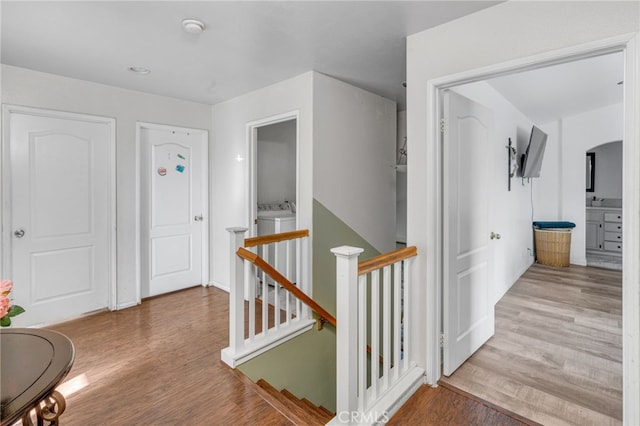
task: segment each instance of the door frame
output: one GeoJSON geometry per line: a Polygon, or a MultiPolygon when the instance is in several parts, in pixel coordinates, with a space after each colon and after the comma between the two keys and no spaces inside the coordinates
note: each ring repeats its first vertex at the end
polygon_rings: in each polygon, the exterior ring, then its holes
{"type": "MultiPolygon", "coordinates": [[[[294,110],[288,112],[248,122],[246,125],[246,150],[248,157],[246,164],[246,180],[248,191],[247,223],[250,237],[257,236],[257,225],[253,222],[257,217],[257,133],[258,128],[291,120],[296,120],[296,203],[298,203],[300,198],[299,171],[300,158],[299,135],[299,110],[294,110]]],[[[296,211],[296,230],[299,226],[299,218],[296,211]]]]}
{"type": "Polygon", "coordinates": [[[603,54],[623,51],[624,56],[625,82],[624,86],[623,199],[623,212],[625,216],[623,262],[623,327],[625,331],[623,339],[623,377],[624,419],[631,420],[640,418],[640,407],[633,406],[640,398],[640,342],[636,341],[640,331],[640,308],[637,304],[637,295],[640,291],[640,265],[636,262],[640,255],[640,196],[640,140],[640,127],[637,122],[637,117],[640,112],[638,77],[640,70],[640,35],[634,33],[556,50],[433,79],[427,81],[427,105],[432,111],[427,117],[427,143],[429,156],[425,163],[430,170],[427,192],[436,202],[435,208],[427,212],[427,226],[431,234],[436,236],[431,254],[427,254],[426,293],[427,324],[426,333],[426,383],[436,384],[442,374],[441,366],[440,335],[442,328],[442,300],[443,244],[442,227],[443,189],[442,174],[443,170],[441,138],[439,125],[442,114],[442,90],[458,85],[603,54]]]}
{"type": "Polygon", "coordinates": [[[198,134],[203,138],[203,155],[201,159],[201,166],[203,169],[201,186],[202,210],[203,219],[202,224],[202,266],[201,279],[203,287],[213,285],[210,281],[209,242],[209,231],[210,225],[209,208],[209,130],[137,121],[136,126],[135,154],[136,158],[135,185],[135,194],[136,198],[135,213],[135,261],[136,269],[135,273],[136,281],[136,289],[135,300],[138,305],[141,301],[141,279],[142,263],[141,248],[142,240],[141,179],[142,161],[144,160],[141,155],[141,134],[143,129],[154,130],[163,130],[187,132],[198,134]]]}
{"type": "Polygon", "coordinates": [[[116,122],[114,118],[48,109],[7,104],[2,104],[2,146],[0,152],[2,171],[0,178],[2,191],[1,201],[2,205],[0,212],[2,227],[2,239],[0,261],[0,276],[5,277],[12,277],[11,263],[12,259],[12,232],[11,203],[12,199],[11,188],[10,135],[10,122],[11,114],[18,113],[36,116],[74,120],[107,125],[109,130],[108,145],[109,155],[107,159],[109,172],[108,185],[108,219],[109,225],[107,230],[109,259],[108,260],[109,269],[107,306],[109,310],[117,310],[117,292],[116,217],[116,122]]]}

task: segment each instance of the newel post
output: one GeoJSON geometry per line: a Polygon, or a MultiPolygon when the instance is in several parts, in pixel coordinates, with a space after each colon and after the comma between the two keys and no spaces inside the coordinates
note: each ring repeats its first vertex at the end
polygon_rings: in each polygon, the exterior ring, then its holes
{"type": "Polygon", "coordinates": [[[360,248],[345,246],[330,249],[336,257],[336,318],[337,323],[336,332],[336,384],[337,388],[336,399],[336,410],[339,420],[343,417],[347,418],[347,414],[340,413],[349,413],[348,419],[357,409],[358,358],[357,360],[358,326],[357,322],[358,316],[357,308],[358,304],[358,257],[364,250],[360,248]]]}
{"type": "Polygon", "coordinates": [[[244,262],[236,253],[238,249],[244,245],[244,239],[247,228],[239,227],[226,228],[230,235],[230,254],[229,309],[229,347],[234,354],[239,352],[244,344],[244,262]]]}

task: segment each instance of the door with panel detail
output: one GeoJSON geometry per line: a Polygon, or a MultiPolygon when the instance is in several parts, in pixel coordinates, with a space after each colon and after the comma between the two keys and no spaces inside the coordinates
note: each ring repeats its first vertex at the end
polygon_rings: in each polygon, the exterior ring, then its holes
{"type": "Polygon", "coordinates": [[[451,91],[446,91],[444,97],[444,110],[445,122],[443,140],[443,199],[444,203],[443,222],[443,276],[443,371],[446,376],[450,375],[494,334],[495,323],[492,290],[493,265],[490,227],[491,179],[493,171],[492,150],[493,120],[492,111],[487,108],[451,91]]]}
{"type": "Polygon", "coordinates": [[[208,229],[207,210],[207,132],[175,127],[143,124],[140,128],[141,160],[141,199],[142,229],[141,296],[147,297],[208,283],[206,255],[208,229]]]}
{"type": "Polygon", "coordinates": [[[112,119],[17,107],[4,107],[5,121],[9,134],[8,170],[3,174],[9,181],[9,193],[4,195],[5,211],[10,213],[5,221],[5,236],[11,248],[11,259],[4,265],[10,265],[10,275],[14,282],[13,302],[24,307],[27,312],[13,319],[16,326],[25,326],[52,323],[109,306],[109,293],[113,278],[111,242],[114,221],[112,207],[112,157],[114,150],[114,123],[112,119]]]}

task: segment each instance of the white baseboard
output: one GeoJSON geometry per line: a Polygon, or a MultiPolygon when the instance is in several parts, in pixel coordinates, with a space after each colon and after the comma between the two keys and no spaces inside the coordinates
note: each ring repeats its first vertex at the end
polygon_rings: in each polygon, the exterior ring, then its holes
{"type": "Polygon", "coordinates": [[[408,400],[424,383],[424,369],[414,366],[381,398],[372,406],[368,408],[365,412],[339,413],[326,424],[330,425],[357,424],[362,426],[367,425],[381,425],[387,422],[408,400]],[[352,420],[358,419],[357,423],[352,420]]]}
{"type": "Polygon", "coordinates": [[[524,265],[512,279],[510,283],[504,290],[496,299],[494,303],[497,303],[512,287],[522,276],[534,263],[533,257],[531,257],[531,261],[524,265]]]}
{"type": "Polygon", "coordinates": [[[287,341],[292,339],[309,330],[315,325],[316,321],[312,319],[294,321],[290,326],[272,332],[264,338],[258,338],[244,347],[240,352],[234,353],[231,347],[224,348],[221,352],[221,360],[232,368],[234,368],[287,341]]]}
{"type": "Polygon", "coordinates": [[[587,266],[587,262],[586,257],[581,257],[577,258],[571,258],[570,260],[570,264],[582,266],[587,266]]]}
{"type": "Polygon", "coordinates": [[[140,304],[142,302],[138,301],[130,301],[132,302],[120,303],[117,304],[115,309],[113,310],[120,310],[136,306],[140,304]]]}
{"type": "Polygon", "coordinates": [[[210,280],[212,281],[207,285],[212,286],[213,286],[222,290],[228,293],[230,290],[228,286],[218,282],[214,280],[210,280]]]}

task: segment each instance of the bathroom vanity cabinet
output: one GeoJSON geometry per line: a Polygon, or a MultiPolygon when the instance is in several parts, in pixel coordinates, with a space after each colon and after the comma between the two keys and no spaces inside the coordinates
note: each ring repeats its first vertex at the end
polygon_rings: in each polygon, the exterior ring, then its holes
{"type": "Polygon", "coordinates": [[[592,207],[586,207],[586,248],[588,251],[605,253],[610,254],[621,254],[622,250],[622,229],[623,224],[622,217],[622,210],[618,208],[592,207]]]}

